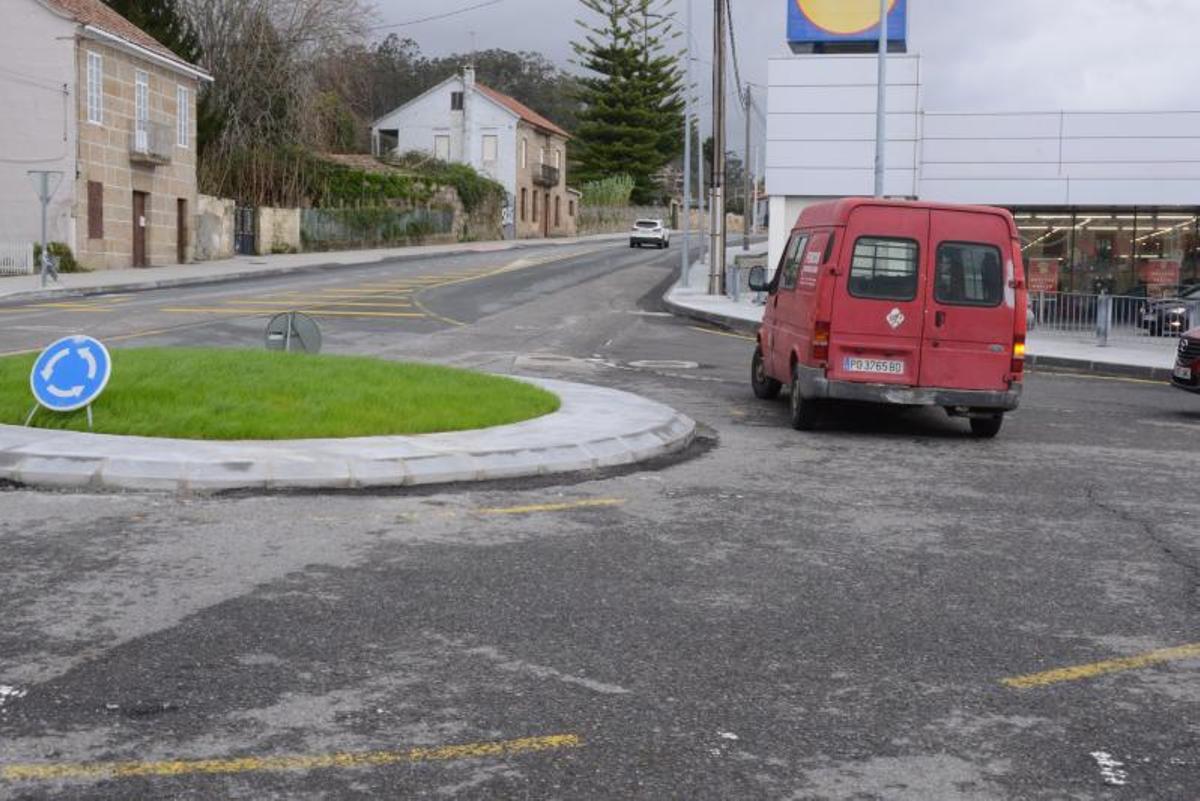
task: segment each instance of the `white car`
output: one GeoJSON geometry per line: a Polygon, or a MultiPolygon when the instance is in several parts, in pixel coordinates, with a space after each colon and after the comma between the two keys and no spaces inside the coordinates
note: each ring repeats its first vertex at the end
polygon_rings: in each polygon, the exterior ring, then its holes
{"type": "Polygon", "coordinates": [[[640,219],[635,221],[630,237],[630,247],[640,247],[646,244],[652,244],[660,249],[669,247],[670,237],[670,230],[663,223],[662,219],[640,219]]]}

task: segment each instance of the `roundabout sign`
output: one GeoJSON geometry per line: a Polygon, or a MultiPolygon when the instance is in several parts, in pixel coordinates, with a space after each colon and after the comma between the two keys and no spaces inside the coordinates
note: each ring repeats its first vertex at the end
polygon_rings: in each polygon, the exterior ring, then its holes
{"type": "Polygon", "coordinates": [[[30,387],[39,405],[51,411],[70,412],[90,405],[104,390],[111,375],[111,358],[105,346],[96,339],[85,336],[70,336],[58,340],[47,347],[35,361],[30,377],[30,387]]]}

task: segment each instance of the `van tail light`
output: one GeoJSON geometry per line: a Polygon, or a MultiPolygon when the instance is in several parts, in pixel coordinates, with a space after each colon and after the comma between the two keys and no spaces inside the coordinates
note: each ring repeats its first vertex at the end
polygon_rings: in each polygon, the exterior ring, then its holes
{"type": "Polygon", "coordinates": [[[1011,372],[1018,376],[1022,375],[1024,369],[1026,346],[1024,336],[1018,336],[1015,340],[1013,345],[1011,367],[1011,372]]]}
{"type": "Polygon", "coordinates": [[[829,357],[830,329],[830,322],[819,321],[815,323],[811,349],[811,358],[815,361],[827,361],[829,357]]]}

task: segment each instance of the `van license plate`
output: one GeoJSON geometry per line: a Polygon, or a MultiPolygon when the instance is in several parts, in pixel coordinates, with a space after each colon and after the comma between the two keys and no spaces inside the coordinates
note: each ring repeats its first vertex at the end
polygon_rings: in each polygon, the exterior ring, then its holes
{"type": "Polygon", "coordinates": [[[1189,367],[1178,366],[1174,368],[1174,376],[1179,379],[1191,381],[1192,377],[1192,369],[1189,367]]]}
{"type": "Polygon", "coordinates": [[[843,361],[843,369],[847,372],[853,372],[892,375],[903,375],[905,371],[905,363],[901,360],[871,359],[867,358],[845,357],[843,361]]]}

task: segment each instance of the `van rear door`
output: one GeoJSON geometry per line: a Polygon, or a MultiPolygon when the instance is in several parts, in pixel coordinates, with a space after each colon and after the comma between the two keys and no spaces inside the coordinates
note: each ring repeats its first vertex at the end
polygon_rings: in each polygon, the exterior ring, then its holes
{"type": "Polygon", "coordinates": [[[921,342],[926,283],[920,266],[929,225],[928,209],[865,205],[853,209],[848,220],[830,321],[830,350],[827,377],[835,380],[916,385],[920,372],[921,342]]]}
{"type": "Polygon", "coordinates": [[[1011,369],[1016,304],[1011,248],[1011,234],[1007,222],[1001,215],[968,211],[933,210],[931,214],[928,261],[930,279],[927,283],[925,334],[922,349],[920,380],[921,386],[984,390],[1005,390],[1011,369]]]}

